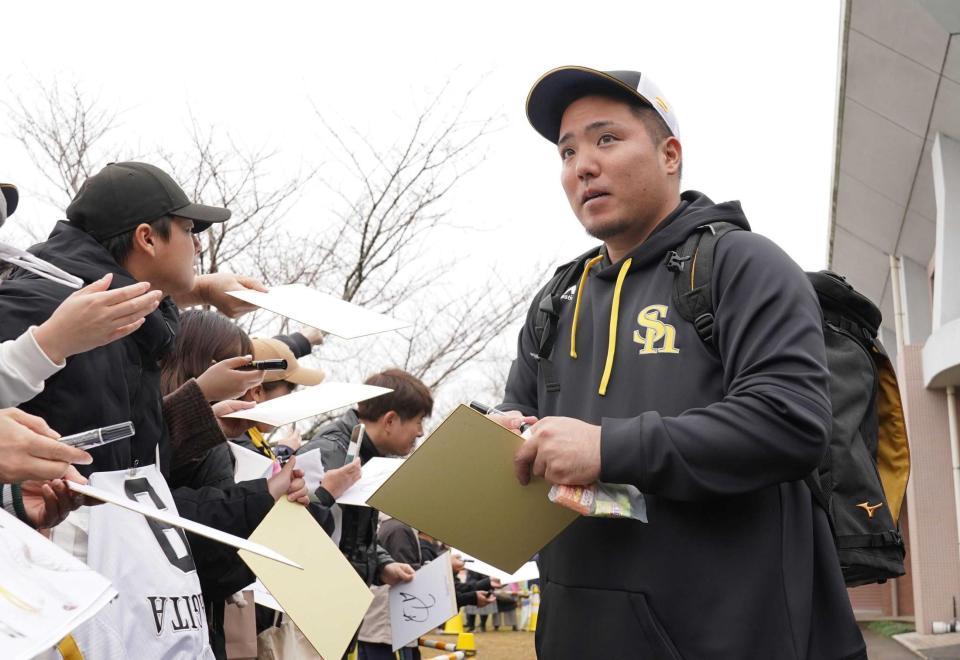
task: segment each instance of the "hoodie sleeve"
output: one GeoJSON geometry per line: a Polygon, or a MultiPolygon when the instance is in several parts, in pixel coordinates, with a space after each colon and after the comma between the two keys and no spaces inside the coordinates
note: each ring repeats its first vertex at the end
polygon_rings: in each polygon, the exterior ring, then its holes
{"type": "Polygon", "coordinates": [[[603,418],[601,426],[601,481],[635,484],[641,491],[677,500],[694,500],[745,493],[779,483],[800,480],[817,466],[826,447],[832,419],[820,308],[811,285],[799,267],[771,241],[743,230],[729,234],[718,243],[714,270],[715,342],[723,365],[724,397],[717,403],[667,418],[652,410],[630,419],[603,418]]]}
{"type": "Polygon", "coordinates": [[[517,356],[511,365],[505,389],[504,400],[498,405],[498,409],[504,411],[518,411],[525,415],[538,416],[538,365],[535,356],[538,345],[535,330],[535,324],[539,306],[539,302],[545,291],[546,286],[536,294],[526,316],[525,322],[518,336],[517,356]]]}
{"type": "Polygon", "coordinates": [[[194,488],[186,487],[175,488],[172,492],[179,513],[183,517],[247,539],[273,507],[275,502],[267,487],[266,478],[241,482],[224,489],[209,487],[194,488]]]}

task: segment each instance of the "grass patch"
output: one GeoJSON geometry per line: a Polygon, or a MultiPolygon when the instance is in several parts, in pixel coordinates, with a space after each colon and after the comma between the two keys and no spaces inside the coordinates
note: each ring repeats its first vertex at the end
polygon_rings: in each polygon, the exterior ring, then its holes
{"type": "Polygon", "coordinates": [[[889,637],[900,634],[905,633],[915,632],[915,626],[913,622],[886,620],[870,621],[866,627],[870,630],[879,634],[889,637]]]}

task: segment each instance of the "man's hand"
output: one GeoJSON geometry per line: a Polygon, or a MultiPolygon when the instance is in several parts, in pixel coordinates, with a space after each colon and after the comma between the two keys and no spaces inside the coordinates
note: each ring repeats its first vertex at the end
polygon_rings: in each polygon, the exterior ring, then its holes
{"type": "Polygon", "coordinates": [[[539,420],[534,416],[525,416],[517,411],[506,411],[501,414],[497,413],[487,415],[486,417],[503,427],[519,435],[520,433],[519,429],[522,424],[534,424],[539,420]]]}
{"type": "Polygon", "coordinates": [[[61,522],[74,510],[85,503],[85,498],[75,495],[66,485],[65,480],[73,481],[77,483],[86,484],[87,480],[71,466],[63,479],[57,479],[49,481],[26,481],[21,484],[21,489],[24,509],[33,526],[40,530],[55,526],[61,522]]]}
{"type": "Polygon", "coordinates": [[[196,276],[193,292],[187,295],[175,298],[175,302],[181,307],[186,307],[199,304],[208,304],[214,306],[222,313],[231,318],[236,318],[244,314],[256,310],[256,306],[229,295],[226,292],[247,289],[251,289],[262,292],[267,292],[266,287],[259,281],[250,277],[221,272],[196,276]]]}
{"type": "Polygon", "coordinates": [[[94,459],[87,452],[71,447],[57,441],[60,436],[49,427],[43,419],[26,413],[16,408],[0,409],[0,483],[17,483],[27,480],[41,480],[58,479],[64,476],[73,464],[90,465],[94,459]]]}
{"type": "Polygon", "coordinates": [[[289,501],[305,505],[309,503],[307,488],[303,476],[303,471],[294,469],[296,461],[295,457],[291,457],[286,463],[281,471],[267,480],[268,490],[275,500],[286,494],[289,501]]]}
{"type": "Polygon", "coordinates": [[[243,371],[238,370],[239,367],[249,364],[252,360],[252,355],[229,358],[214,364],[201,374],[196,380],[207,401],[220,401],[237,398],[262,382],[265,373],[259,370],[243,371]]]}
{"type": "Polygon", "coordinates": [[[145,317],[157,308],[163,296],[162,291],[149,291],[151,284],[144,282],[108,291],[113,275],[108,275],[73,293],[62,302],[48,319],[33,331],[34,339],[51,361],[58,364],[68,357],[108,344],[132,333],[141,327],[145,317]]]}
{"type": "Polygon", "coordinates": [[[394,562],[385,565],[381,571],[379,577],[381,582],[388,585],[393,586],[402,582],[409,582],[414,578],[415,572],[413,568],[405,563],[394,562]]]}
{"type": "Polygon", "coordinates": [[[477,607],[483,607],[491,604],[495,602],[496,598],[491,592],[487,591],[476,591],[477,601],[477,607]]]}
{"type": "Polygon", "coordinates": [[[339,498],[345,491],[358,481],[361,475],[361,464],[358,456],[352,462],[339,468],[325,471],[322,478],[321,484],[326,491],[335,499],[339,498]]]}
{"type": "Polygon", "coordinates": [[[311,326],[305,326],[299,331],[308,341],[312,347],[322,345],[325,339],[325,332],[311,326]]]}
{"type": "Polygon", "coordinates": [[[238,418],[225,417],[225,415],[242,410],[247,410],[255,407],[256,403],[251,401],[228,399],[229,400],[220,401],[212,405],[213,412],[222,431],[227,438],[236,438],[244,434],[254,423],[250,420],[238,418]]]}
{"type": "Polygon", "coordinates": [[[531,430],[531,435],[518,450],[514,458],[515,474],[522,485],[528,484],[532,476],[543,477],[552,484],[577,485],[588,485],[597,481],[600,475],[601,463],[600,440],[602,428],[572,418],[560,417],[547,417],[536,423],[531,430]]]}
{"type": "Polygon", "coordinates": [[[296,428],[292,428],[288,434],[277,440],[277,445],[284,445],[290,448],[294,453],[302,446],[302,437],[300,433],[296,428]]]}

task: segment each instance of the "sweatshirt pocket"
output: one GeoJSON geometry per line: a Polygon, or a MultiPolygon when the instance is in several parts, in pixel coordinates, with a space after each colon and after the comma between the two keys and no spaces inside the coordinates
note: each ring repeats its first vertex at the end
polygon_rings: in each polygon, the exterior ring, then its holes
{"type": "Polygon", "coordinates": [[[678,651],[648,603],[644,593],[628,593],[628,597],[633,608],[634,615],[642,628],[649,643],[659,650],[660,655],[654,657],[662,657],[666,660],[682,660],[678,651]]]}
{"type": "Polygon", "coordinates": [[[645,660],[682,660],[682,657],[655,615],[644,594],[615,590],[567,587],[549,581],[544,588],[537,630],[537,643],[538,657],[547,660],[581,660],[585,658],[641,658],[645,660]]]}

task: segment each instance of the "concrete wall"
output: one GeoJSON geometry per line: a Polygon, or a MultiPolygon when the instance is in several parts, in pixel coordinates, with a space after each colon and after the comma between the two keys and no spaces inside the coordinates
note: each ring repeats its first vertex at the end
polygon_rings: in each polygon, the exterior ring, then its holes
{"type": "Polygon", "coordinates": [[[908,558],[911,572],[917,632],[932,633],[932,621],[949,621],[953,619],[953,597],[960,597],[960,557],[958,553],[957,522],[953,494],[952,460],[948,437],[946,397],[943,391],[925,389],[920,345],[901,347],[898,369],[911,449],[912,472],[907,491],[910,551],[908,558]]]}

